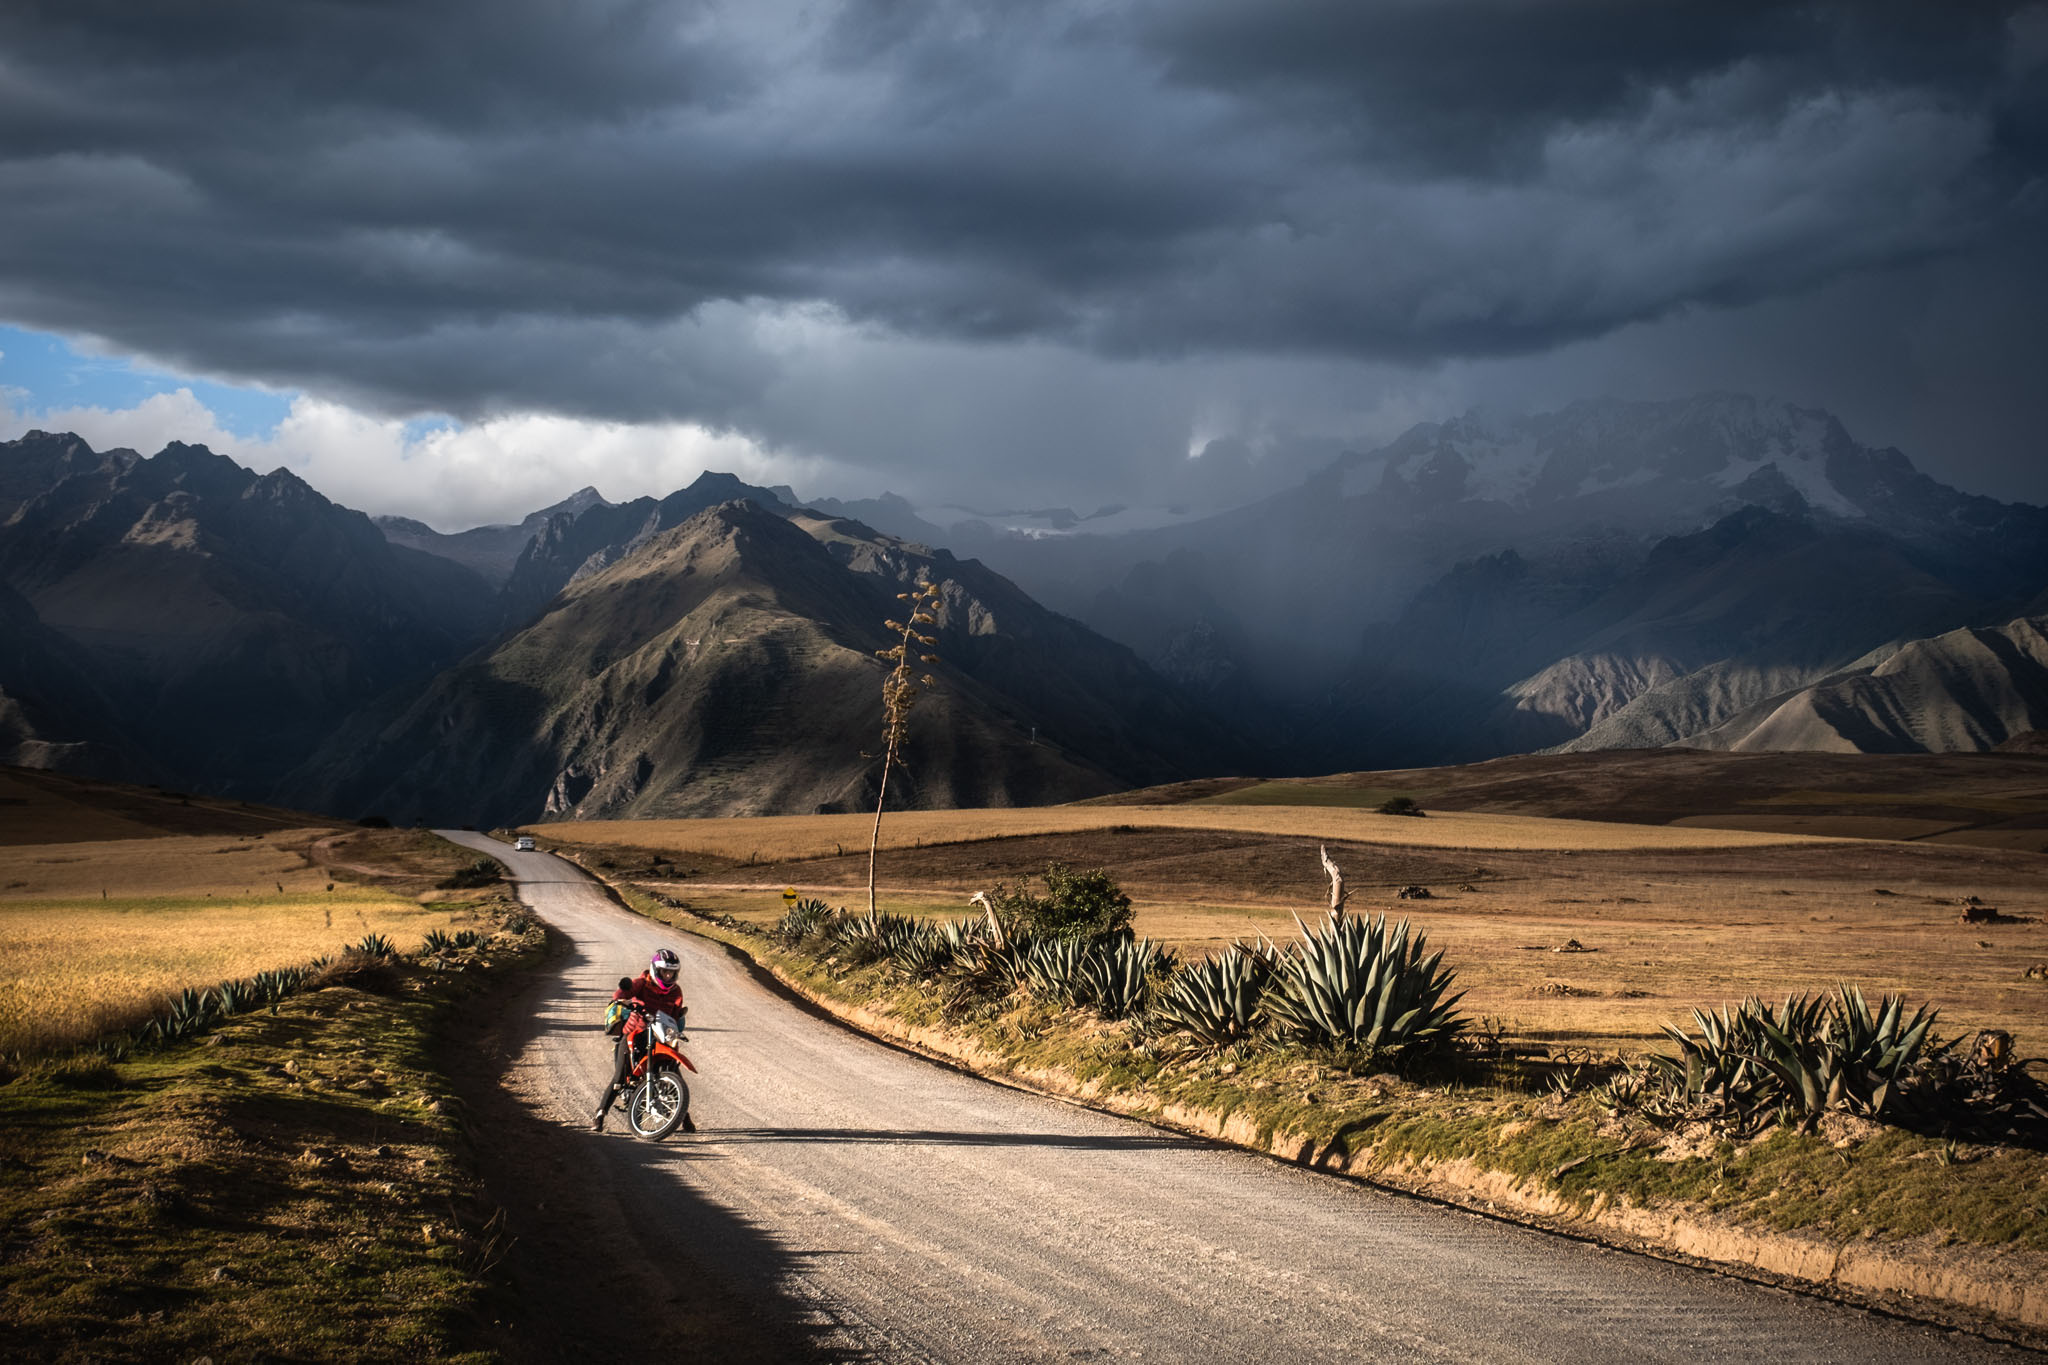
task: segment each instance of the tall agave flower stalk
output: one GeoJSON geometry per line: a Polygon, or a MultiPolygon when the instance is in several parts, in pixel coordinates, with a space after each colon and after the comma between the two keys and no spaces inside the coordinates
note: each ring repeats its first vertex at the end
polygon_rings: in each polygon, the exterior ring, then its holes
{"type": "Polygon", "coordinates": [[[1337,910],[1315,931],[1300,923],[1303,941],[1279,960],[1272,986],[1265,996],[1265,1008],[1277,1029],[1298,1041],[1358,1052],[1368,1060],[1385,1056],[1424,1054],[1451,1040],[1467,1023],[1454,1007],[1463,994],[1447,995],[1455,974],[1440,968],[1442,953],[1426,954],[1426,935],[1411,932],[1407,920],[1389,927],[1384,915],[1359,919],[1337,910]]]}
{"type": "Polygon", "coordinates": [[[921,578],[912,592],[897,594],[897,599],[908,604],[907,621],[887,620],[884,627],[898,642],[876,654],[894,665],[883,684],[882,762],[868,864],[868,909],[871,916],[876,913],[876,868],[880,830],[890,771],[900,763],[900,753],[907,738],[909,715],[921,697],[938,685],[936,677],[919,671],[919,664],[936,664],[937,655],[920,651],[936,644],[936,636],[925,634],[919,627],[935,625],[942,591],[939,586],[921,578]]]}

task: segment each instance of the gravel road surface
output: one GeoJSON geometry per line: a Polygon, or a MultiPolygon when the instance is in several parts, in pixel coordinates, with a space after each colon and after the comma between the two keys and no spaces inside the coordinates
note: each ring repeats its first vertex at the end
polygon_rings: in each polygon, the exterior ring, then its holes
{"type": "Polygon", "coordinates": [[[573,865],[467,832],[441,831],[449,839],[496,855],[514,870],[523,899],[574,946],[523,1009],[506,1084],[527,1114],[555,1127],[531,1144],[572,1143],[569,1171],[602,1190],[607,1243],[627,1263],[682,1266],[665,1287],[677,1313],[718,1302],[745,1337],[722,1355],[983,1363],[1024,1360],[1510,1362],[2017,1360],[2034,1356],[2003,1346],[1508,1225],[991,1084],[865,1039],[791,1004],[721,947],[621,911],[573,865]],[[682,953],[699,1132],[652,1145],[632,1139],[616,1114],[606,1135],[586,1131],[612,1055],[599,1019],[610,990],[664,944],[682,953]]]}

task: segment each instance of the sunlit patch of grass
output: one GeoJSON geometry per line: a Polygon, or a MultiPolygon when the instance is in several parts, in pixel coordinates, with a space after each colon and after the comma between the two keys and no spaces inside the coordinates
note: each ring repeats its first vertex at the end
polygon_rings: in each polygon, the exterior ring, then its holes
{"type": "Polygon", "coordinates": [[[137,896],[81,899],[21,899],[0,901],[0,1053],[45,1050],[135,1024],[182,988],[204,986],[330,955],[374,932],[389,936],[404,950],[412,950],[428,930],[474,922],[468,907],[459,903],[424,905],[379,891],[338,884],[333,892],[238,895],[137,896]]]}

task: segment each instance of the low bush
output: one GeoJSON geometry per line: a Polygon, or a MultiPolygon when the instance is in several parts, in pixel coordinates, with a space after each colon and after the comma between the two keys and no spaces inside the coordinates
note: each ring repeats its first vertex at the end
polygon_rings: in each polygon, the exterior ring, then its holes
{"type": "Polygon", "coordinates": [[[1027,881],[1013,890],[1000,883],[988,894],[997,916],[1020,933],[1035,937],[1089,939],[1112,934],[1128,934],[1132,924],[1132,902],[1108,873],[1100,869],[1073,870],[1060,861],[1049,862],[1042,877],[1046,890],[1043,896],[1032,893],[1027,881]]]}

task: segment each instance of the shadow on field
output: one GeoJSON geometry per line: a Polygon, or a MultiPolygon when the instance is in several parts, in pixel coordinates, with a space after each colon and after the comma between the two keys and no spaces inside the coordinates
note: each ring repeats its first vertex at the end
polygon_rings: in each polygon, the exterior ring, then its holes
{"type": "Polygon", "coordinates": [[[550,927],[547,964],[530,983],[501,1002],[495,1017],[454,1022],[443,1037],[446,1063],[472,1109],[471,1135],[490,1196],[503,1207],[513,1241],[501,1274],[509,1291],[491,1344],[510,1361],[555,1361],[590,1356],[637,1357],[656,1341],[663,1356],[721,1362],[841,1361],[868,1358],[870,1353],[848,1347],[844,1333],[805,1302],[795,1287],[804,1258],[677,1179],[678,1160],[691,1157],[689,1146],[642,1143],[614,1132],[609,1137],[535,1118],[502,1085],[509,1065],[543,1033],[577,1031],[584,1023],[553,1018],[539,1004],[556,974],[590,965],[587,955],[550,927]]]}

